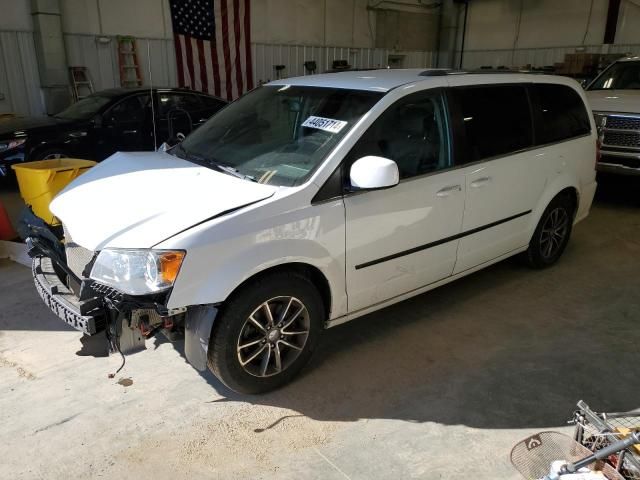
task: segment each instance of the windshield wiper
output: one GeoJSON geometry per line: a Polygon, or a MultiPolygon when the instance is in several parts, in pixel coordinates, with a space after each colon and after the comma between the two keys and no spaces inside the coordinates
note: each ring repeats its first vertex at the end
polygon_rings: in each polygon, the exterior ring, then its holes
{"type": "Polygon", "coordinates": [[[213,159],[207,158],[187,151],[180,143],[175,148],[176,156],[181,158],[206,167],[211,167],[216,170],[233,176],[245,180],[256,182],[258,181],[254,177],[240,173],[237,169],[223,164],[213,159]],[[178,154],[180,151],[182,155],[178,154]]]}

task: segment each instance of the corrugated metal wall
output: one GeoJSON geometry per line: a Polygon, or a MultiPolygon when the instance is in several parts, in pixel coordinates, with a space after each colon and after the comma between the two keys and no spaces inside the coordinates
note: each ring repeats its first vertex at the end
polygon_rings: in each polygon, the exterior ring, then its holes
{"type": "MultiPolygon", "coordinates": [[[[387,67],[388,55],[403,55],[401,66],[405,68],[425,68],[435,65],[435,52],[396,52],[384,49],[261,44],[252,44],[254,83],[265,82],[276,78],[275,65],[286,65],[281,77],[305,75],[304,61],[316,61],[318,73],[331,69],[333,60],[346,60],[355,68],[366,68],[387,67]]],[[[0,93],[4,93],[4,100],[0,98],[0,113],[12,112],[24,115],[40,115],[44,112],[39,84],[38,70],[32,32],[20,31],[0,31],[0,93]]],[[[89,67],[96,90],[119,87],[119,75],[116,38],[91,35],[65,34],[68,64],[89,67]]],[[[550,65],[563,60],[565,54],[575,52],[576,47],[565,47],[507,50],[466,51],[464,55],[464,68],[470,69],[485,66],[520,66],[530,64],[536,66],[550,65]]],[[[177,82],[175,55],[172,40],[138,38],[137,45],[144,83],[148,84],[149,74],[148,49],[151,53],[151,70],[154,86],[175,86],[177,82]]],[[[640,53],[640,45],[592,45],[584,47],[586,52],[603,53],[640,53]]]]}
{"type": "Polygon", "coordinates": [[[354,68],[386,68],[389,54],[404,56],[401,67],[406,68],[427,68],[434,64],[435,53],[426,51],[396,52],[390,50],[375,48],[359,48],[292,45],[252,44],[252,50],[254,69],[254,82],[258,83],[276,79],[275,65],[286,65],[286,69],[281,72],[281,78],[306,75],[304,61],[315,61],[317,66],[316,74],[331,69],[333,60],[345,60],[354,68]]]}
{"type": "Polygon", "coordinates": [[[0,92],[4,98],[0,98],[0,113],[14,113],[40,115],[44,114],[44,108],[39,86],[40,82],[34,44],[33,33],[24,31],[0,31],[0,92]]]}
{"type": "MultiPolygon", "coordinates": [[[[464,52],[463,63],[463,67],[469,69],[475,69],[484,66],[490,66],[494,67],[501,66],[524,66],[530,64],[537,67],[552,65],[557,62],[562,62],[566,54],[576,52],[576,46],[567,46],[567,47],[533,48],[510,50],[487,50],[479,51],[469,50],[464,52]]],[[[640,45],[586,45],[580,47],[585,53],[625,53],[640,54],[640,45]]],[[[459,51],[456,55],[459,61],[459,51]]]]}
{"type": "MultiPolygon", "coordinates": [[[[72,66],[88,66],[96,91],[120,86],[120,79],[116,37],[70,34],[65,34],[65,41],[68,63],[72,66]]],[[[164,39],[151,39],[139,38],[136,42],[143,81],[144,85],[149,83],[149,71],[148,52],[151,52],[151,78],[155,86],[175,86],[177,82],[175,55],[172,41],[164,39]]]]}

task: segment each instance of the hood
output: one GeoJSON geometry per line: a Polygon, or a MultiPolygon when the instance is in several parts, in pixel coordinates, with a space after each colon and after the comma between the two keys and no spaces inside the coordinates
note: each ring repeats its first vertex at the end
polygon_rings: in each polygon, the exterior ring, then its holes
{"type": "Polygon", "coordinates": [[[51,203],[50,209],[65,225],[74,242],[85,248],[96,251],[106,247],[119,248],[149,248],[175,234],[213,217],[270,197],[278,188],[248,181],[215,171],[178,158],[163,152],[137,152],[133,153],[117,153],[79,177],[65,188],[51,203]]]}
{"type": "Polygon", "coordinates": [[[23,136],[25,132],[27,135],[35,130],[46,129],[53,127],[58,127],[65,124],[72,123],[72,121],[50,117],[16,117],[0,121],[0,137],[5,138],[14,138],[17,132],[21,132],[19,136],[23,136]]]}
{"type": "Polygon", "coordinates": [[[601,112],[640,113],[640,90],[593,90],[585,92],[591,107],[592,111],[601,112]]]}

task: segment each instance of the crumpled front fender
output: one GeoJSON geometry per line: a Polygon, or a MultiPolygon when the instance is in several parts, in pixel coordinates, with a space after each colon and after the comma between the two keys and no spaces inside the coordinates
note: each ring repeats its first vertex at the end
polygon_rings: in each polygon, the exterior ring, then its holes
{"type": "Polygon", "coordinates": [[[213,324],[218,312],[217,308],[211,305],[202,305],[188,308],[185,322],[185,355],[188,362],[199,371],[204,371],[207,367],[207,355],[210,337],[213,324]]]}

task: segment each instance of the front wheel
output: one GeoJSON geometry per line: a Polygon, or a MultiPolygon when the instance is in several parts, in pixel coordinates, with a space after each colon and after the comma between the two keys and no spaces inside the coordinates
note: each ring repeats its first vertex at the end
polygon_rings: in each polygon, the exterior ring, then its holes
{"type": "Polygon", "coordinates": [[[574,206],[570,199],[566,197],[555,197],[545,210],[533,235],[526,253],[526,258],[530,266],[534,268],[544,268],[552,265],[557,262],[564,251],[569,240],[572,230],[574,206]]]}
{"type": "Polygon", "coordinates": [[[212,372],[227,386],[236,392],[253,394],[269,391],[288,383],[308,362],[320,336],[325,318],[325,311],[321,296],[308,278],[298,272],[270,274],[246,285],[226,302],[214,324],[208,351],[208,365],[212,372]]]}
{"type": "Polygon", "coordinates": [[[52,160],[56,159],[67,158],[68,154],[62,150],[58,148],[52,148],[37,152],[34,156],[36,160],[52,160]]]}

